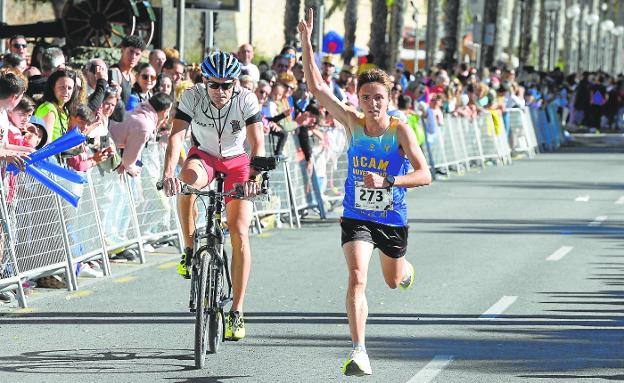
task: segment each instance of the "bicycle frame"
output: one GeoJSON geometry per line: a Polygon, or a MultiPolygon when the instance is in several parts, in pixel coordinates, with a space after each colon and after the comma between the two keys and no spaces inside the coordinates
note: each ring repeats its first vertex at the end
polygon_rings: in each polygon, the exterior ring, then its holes
{"type": "MultiPolygon", "coordinates": [[[[221,173],[217,173],[215,178],[216,184],[215,190],[208,191],[208,204],[206,208],[206,225],[205,230],[195,230],[193,237],[194,241],[193,256],[188,260],[191,262],[193,282],[200,277],[199,273],[201,261],[197,256],[204,251],[216,260],[218,268],[224,268],[228,289],[227,298],[219,302],[219,309],[223,309],[224,306],[232,300],[232,284],[230,275],[228,258],[224,251],[225,236],[222,227],[222,214],[224,207],[223,191],[224,187],[224,175],[221,173]],[[222,197],[217,199],[217,195],[222,197]],[[205,244],[201,243],[205,240],[205,244]]],[[[196,282],[191,284],[189,309],[192,311],[196,310],[196,282]]],[[[211,307],[210,313],[214,313],[216,307],[211,307]]]]}

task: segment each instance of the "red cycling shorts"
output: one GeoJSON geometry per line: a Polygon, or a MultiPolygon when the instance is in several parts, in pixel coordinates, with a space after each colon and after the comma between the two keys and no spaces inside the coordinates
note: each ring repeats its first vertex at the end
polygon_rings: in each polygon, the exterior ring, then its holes
{"type": "MultiPolygon", "coordinates": [[[[231,158],[223,159],[219,159],[201,150],[197,147],[193,145],[188,154],[188,159],[199,159],[202,163],[207,173],[209,185],[215,177],[215,171],[225,174],[224,183],[224,191],[228,191],[234,188],[235,184],[242,184],[249,179],[250,171],[250,160],[246,153],[231,158]]],[[[233,198],[227,197],[225,201],[226,205],[233,198]]]]}

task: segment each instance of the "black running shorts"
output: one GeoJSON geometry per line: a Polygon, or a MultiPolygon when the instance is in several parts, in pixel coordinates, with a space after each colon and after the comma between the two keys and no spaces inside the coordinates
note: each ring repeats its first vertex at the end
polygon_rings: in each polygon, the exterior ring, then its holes
{"type": "Polygon", "coordinates": [[[407,239],[409,226],[398,227],[385,225],[369,221],[360,220],[342,217],[340,222],[342,231],[341,238],[342,245],[352,241],[363,241],[371,243],[382,252],[386,255],[392,258],[399,258],[405,256],[407,249],[407,239]]]}

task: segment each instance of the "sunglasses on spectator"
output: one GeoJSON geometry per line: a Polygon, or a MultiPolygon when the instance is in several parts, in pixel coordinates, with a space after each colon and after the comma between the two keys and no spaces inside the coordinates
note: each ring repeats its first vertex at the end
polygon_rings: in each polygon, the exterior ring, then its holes
{"type": "Polygon", "coordinates": [[[295,54],[289,53],[285,53],[287,54],[283,54],[282,57],[290,59],[291,58],[295,58],[296,56],[295,54]]]}
{"type": "Polygon", "coordinates": [[[228,90],[232,88],[234,86],[234,82],[229,82],[221,83],[210,81],[208,83],[208,87],[211,89],[218,89],[220,88],[224,90],[228,90]]]}
{"type": "Polygon", "coordinates": [[[17,49],[20,48],[26,48],[27,46],[27,44],[20,44],[16,43],[12,45],[14,49],[15,48],[17,49]]]}
{"type": "Polygon", "coordinates": [[[147,81],[148,80],[154,81],[158,78],[156,76],[152,75],[142,74],[141,77],[142,79],[147,81]]]}

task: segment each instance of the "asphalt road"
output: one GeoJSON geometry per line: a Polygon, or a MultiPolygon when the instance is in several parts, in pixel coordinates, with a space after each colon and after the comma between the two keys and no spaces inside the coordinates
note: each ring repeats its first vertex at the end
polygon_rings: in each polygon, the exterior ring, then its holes
{"type": "MultiPolygon", "coordinates": [[[[389,290],[384,284],[377,259],[371,262],[368,291],[370,317],[367,328],[367,346],[374,371],[369,382],[587,382],[624,380],[624,154],[616,152],[588,153],[576,152],[538,155],[537,159],[517,161],[509,167],[490,167],[409,192],[410,241],[408,255],[418,271],[415,287],[407,292],[389,290]]],[[[176,277],[174,254],[148,255],[148,265],[114,265],[115,277],[98,280],[82,280],[79,292],[56,291],[37,294],[30,299],[31,308],[24,310],[0,305],[0,382],[329,382],[354,380],[340,376],[340,368],[351,347],[344,307],[346,268],[339,244],[339,227],[335,220],[306,223],[301,230],[274,230],[252,239],[254,262],[246,305],[247,337],[243,342],[224,344],[217,355],[209,355],[206,370],[193,369],[193,316],[187,312],[188,282],[176,277]]]]}

